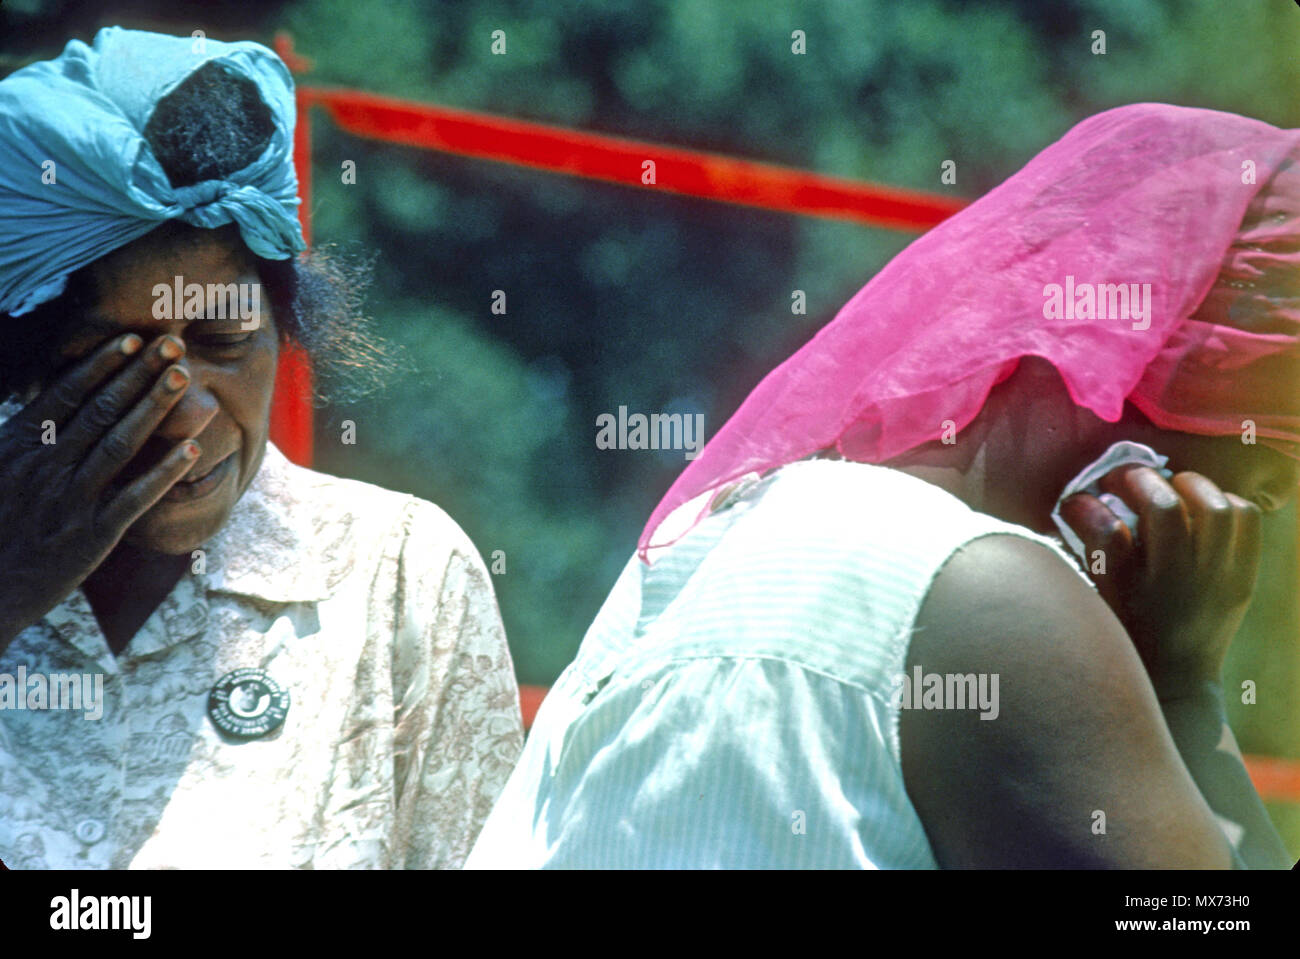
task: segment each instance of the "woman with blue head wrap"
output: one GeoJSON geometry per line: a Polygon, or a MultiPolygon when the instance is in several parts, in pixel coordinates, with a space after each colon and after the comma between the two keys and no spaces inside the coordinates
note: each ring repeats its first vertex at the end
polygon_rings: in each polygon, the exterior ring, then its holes
{"type": "Polygon", "coordinates": [[[460,863],[516,756],[522,737],[511,662],[486,570],[460,528],[432,503],[293,466],[267,439],[278,352],[289,341],[305,345],[317,366],[377,369],[382,354],[356,315],[356,286],[347,270],[304,250],[292,156],[294,90],[285,65],[264,46],[110,29],[0,80],[0,399],[8,399],[0,429],[0,810],[0,857],[12,867],[456,866],[460,863]]]}

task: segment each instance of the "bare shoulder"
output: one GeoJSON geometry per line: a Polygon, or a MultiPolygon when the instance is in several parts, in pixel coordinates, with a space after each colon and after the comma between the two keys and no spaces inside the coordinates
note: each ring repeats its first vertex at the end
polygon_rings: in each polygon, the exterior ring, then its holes
{"type": "Polygon", "coordinates": [[[997,638],[997,656],[1002,662],[1028,653],[1034,664],[1077,662],[1097,666],[1116,660],[1142,669],[1124,629],[1098,594],[1055,551],[1021,536],[991,535],[977,538],[956,551],[935,578],[918,615],[911,650],[944,659],[989,652],[988,641],[997,638]],[[930,642],[937,634],[945,637],[942,643],[930,642]]]}
{"type": "MultiPolygon", "coordinates": [[[[1053,550],[1025,538],[1011,535],[991,535],[974,540],[955,552],[933,581],[919,612],[906,658],[909,672],[919,665],[925,673],[996,675],[1000,697],[999,720],[972,725],[950,715],[940,725],[965,729],[984,740],[1023,740],[1036,735],[1051,736],[1054,717],[1068,716],[1071,727],[1117,721],[1124,716],[1158,713],[1158,705],[1130,639],[1105,602],[1053,550]]],[[[923,712],[904,715],[904,721],[924,719],[923,712]]]]}
{"type": "Polygon", "coordinates": [[[907,673],[978,677],[997,698],[996,709],[928,708],[905,708],[900,715],[901,757],[905,783],[941,866],[1217,865],[1226,863],[1227,851],[1209,810],[1178,755],[1140,661],[1124,629],[1104,601],[1053,550],[1020,536],[993,535],[977,539],[955,552],[935,578],[918,615],[907,658],[907,673]]]}

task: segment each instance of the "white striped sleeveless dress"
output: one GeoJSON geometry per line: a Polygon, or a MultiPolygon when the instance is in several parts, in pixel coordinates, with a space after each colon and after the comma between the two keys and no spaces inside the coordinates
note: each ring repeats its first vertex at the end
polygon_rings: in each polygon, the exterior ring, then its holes
{"type": "MultiPolygon", "coordinates": [[[[1024,537],[1053,549],[1086,580],[1086,576],[1057,541],[972,510],[942,489],[894,469],[842,461],[808,459],[743,483],[689,534],[657,554],[651,567],[633,557],[597,616],[578,654],[542,704],[521,759],[468,859],[466,868],[936,868],[925,831],[903,787],[894,679],[902,672],[916,615],[932,580],[953,552],[974,539],[994,533],[1024,537]]],[[[684,506],[669,522],[698,514],[707,497],[684,506]]]]}

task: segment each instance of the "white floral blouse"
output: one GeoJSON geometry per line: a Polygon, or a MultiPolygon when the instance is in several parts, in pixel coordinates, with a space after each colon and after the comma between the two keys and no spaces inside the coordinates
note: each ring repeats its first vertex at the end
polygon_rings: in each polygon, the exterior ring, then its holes
{"type": "Polygon", "coordinates": [[[489,575],[465,533],[439,507],[415,497],[297,467],[268,443],[264,462],[224,528],[203,548],[203,553],[118,657],[112,654],[81,588],[17,637],[0,658],[0,693],[24,677],[30,692],[35,674],[103,674],[103,710],[15,708],[17,697],[0,698],[0,859],[11,868],[459,868],[523,747],[517,685],[489,575]],[[240,668],[261,669],[289,695],[284,725],[259,738],[237,739],[219,730],[209,714],[209,695],[220,677],[240,668]]]}

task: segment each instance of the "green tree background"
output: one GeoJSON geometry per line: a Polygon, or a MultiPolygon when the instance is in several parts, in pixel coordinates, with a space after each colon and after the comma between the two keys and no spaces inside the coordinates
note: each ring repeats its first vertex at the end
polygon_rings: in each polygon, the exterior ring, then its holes
{"type": "MultiPolygon", "coordinates": [[[[681,454],[595,449],[595,418],[624,404],[632,410],[702,412],[711,436],[767,371],[809,338],[911,235],[751,210],[378,144],[345,135],[315,117],[314,239],[376,258],[369,307],[383,335],[403,345],[415,370],[367,401],[318,411],[317,468],[416,493],[441,505],[466,529],[486,558],[501,549],[507,571],[494,577],[521,682],[548,684],[568,662],[634,545],[644,520],[684,464],[681,454]],[[339,443],[341,420],[357,423],[357,445],[339,443]],[[791,315],[794,289],[807,293],[808,315],[791,315]],[[507,293],[506,315],[490,312],[492,290],[507,293]],[[356,184],[342,183],[341,166],[355,161],[356,184]]],[[[8,62],[50,55],[67,39],[109,24],[266,41],[283,29],[316,65],[303,80],[783,163],[820,172],[972,198],[994,186],[1083,117],[1113,106],[1150,99],[1227,110],[1295,128],[1300,10],[1284,1],[1224,4],[1221,0],[988,0],[977,4],[950,0],[614,0],[603,2],[293,0],[251,8],[232,2],[207,3],[189,13],[163,3],[7,2],[0,4],[0,35],[8,62]],[[956,186],[940,183],[940,164],[957,162],[956,186]],[[507,54],[490,53],[494,30],[506,31],[507,54]],[[807,34],[807,54],[790,51],[795,28],[807,34]],[[1092,52],[1097,29],[1105,32],[1106,54],[1092,52]]],[[[1300,660],[1295,595],[1297,518],[1293,507],[1267,519],[1268,568],[1226,674],[1233,723],[1247,752],[1300,757],[1300,660]],[[1256,704],[1240,703],[1235,692],[1247,679],[1256,683],[1256,704]]],[[[1294,852],[1300,855],[1300,805],[1271,806],[1294,852]]]]}

